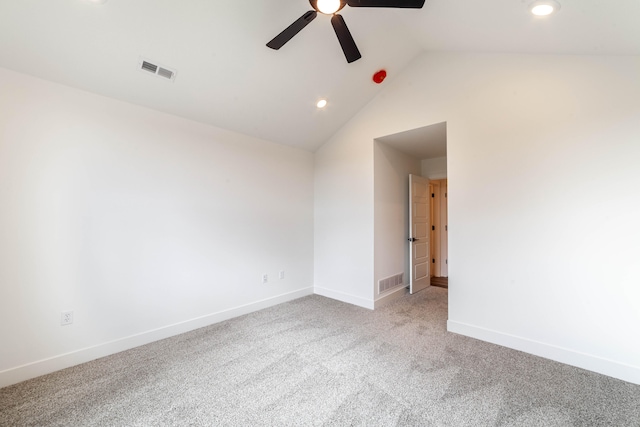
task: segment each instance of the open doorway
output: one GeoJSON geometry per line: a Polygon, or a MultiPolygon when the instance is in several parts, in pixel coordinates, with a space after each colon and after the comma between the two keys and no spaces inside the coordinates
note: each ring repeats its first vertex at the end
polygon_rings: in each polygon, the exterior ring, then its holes
{"type": "Polygon", "coordinates": [[[431,278],[430,282],[432,286],[448,288],[448,206],[447,202],[448,196],[448,190],[447,179],[429,180],[430,206],[430,246],[431,262],[432,268],[430,272],[431,278]]]}
{"type": "MultiPolygon", "coordinates": [[[[418,175],[425,178],[437,188],[442,196],[448,198],[446,141],[447,137],[446,122],[435,124],[375,139],[374,153],[374,276],[376,287],[376,303],[395,291],[399,292],[411,283],[411,256],[408,241],[411,236],[409,218],[409,174],[418,175]]],[[[436,278],[448,278],[448,239],[439,233],[437,250],[433,247],[429,252],[430,269],[429,276],[436,278]],[[438,252],[437,260],[430,255],[438,252]],[[439,262],[438,268],[434,268],[435,262],[439,262]]],[[[440,204],[429,208],[437,210],[437,215],[431,215],[439,224],[429,224],[429,228],[443,227],[448,232],[446,205],[446,200],[440,199],[440,204]]],[[[437,240],[434,235],[430,240],[437,240]]]]}

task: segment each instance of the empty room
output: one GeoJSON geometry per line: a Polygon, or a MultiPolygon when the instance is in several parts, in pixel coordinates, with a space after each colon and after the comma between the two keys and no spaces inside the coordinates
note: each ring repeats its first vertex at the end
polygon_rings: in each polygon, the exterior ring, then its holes
{"type": "Polygon", "coordinates": [[[545,426],[640,426],[640,129],[640,3],[634,0],[538,0],[268,0],[249,2],[210,0],[0,0],[0,426],[288,425],[545,426]]]}

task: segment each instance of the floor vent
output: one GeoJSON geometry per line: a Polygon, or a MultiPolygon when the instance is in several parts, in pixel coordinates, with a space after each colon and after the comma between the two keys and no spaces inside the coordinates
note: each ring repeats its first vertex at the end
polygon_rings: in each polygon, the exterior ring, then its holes
{"type": "Polygon", "coordinates": [[[148,73],[153,74],[158,77],[168,80],[173,81],[176,75],[176,71],[159,65],[145,59],[141,59],[139,62],[139,70],[148,73]]]}
{"type": "Polygon", "coordinates": [[[404,285],[403,274],[404,273],[400,273],[393,276],[383,279],[379,280],[378,284],[379,288],[379,293],[382,293],[390,289],[400,286],[404,285]]]}

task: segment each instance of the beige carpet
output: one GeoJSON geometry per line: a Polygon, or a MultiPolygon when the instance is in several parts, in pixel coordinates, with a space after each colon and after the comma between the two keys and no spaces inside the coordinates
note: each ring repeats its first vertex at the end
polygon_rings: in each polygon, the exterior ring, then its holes
{"type": "Polygon", "coordinates": [[[446,332],[447,290],[432,287],[373,312],[318,296],[311,296],[19,384],[0,390],[0,426],[395,426],[617,426],[640,426],[640,386],[446,332]]]}

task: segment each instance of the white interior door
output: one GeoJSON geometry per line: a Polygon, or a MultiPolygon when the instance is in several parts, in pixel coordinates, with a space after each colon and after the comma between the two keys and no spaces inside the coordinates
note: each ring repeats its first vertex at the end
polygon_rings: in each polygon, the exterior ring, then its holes
{"type": "Polygon", "coordinates": [[[410,293],[412,294],[430,286],[430,278],[429,237],[430,231],[429,208],[429,180],[415,175],[409,175],[409,201],[410,205],[409,210],[409,220],[410,228],[409,233],[410,255],[410,293]]]}

